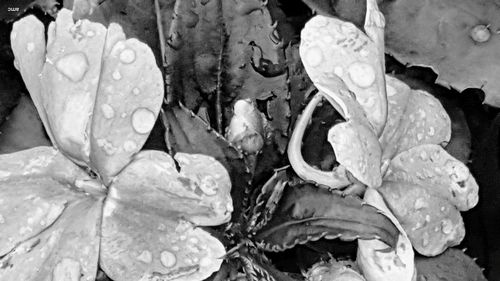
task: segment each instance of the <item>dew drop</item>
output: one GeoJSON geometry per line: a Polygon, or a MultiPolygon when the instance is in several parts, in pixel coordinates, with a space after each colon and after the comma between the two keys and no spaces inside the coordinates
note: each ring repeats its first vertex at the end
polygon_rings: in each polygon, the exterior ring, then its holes
{"type": "Polygon", "coordinates": [[[132,152],[137,149],[137,146],[135,142],[130,140],[128,140],[124,142],[123,147],[124,151],[128,152],[132,152]]]}
{"type": "Polygon", "coordinates": [[[144,250],[140,255],[136,257],[136,259],[144,263],[148,264],[152,262],[152,253],[150,251],[146,250],[144,250]]]}
{"type": "Polygon", "coordinates": [[[137,108],[132,115],[132,126],[135,131],[140,134],[145,134],[149,133],[152,129],[154,125],[156,119],[154,113],[148,109],[144,108],[137,108]]]}
{"type": "Polygon", "coordinates": [[[416,199],[414,205],[414,209],[419,210],[427,206],[427,205],[424,199],[419,197],[419,198],[416,199]]]}
{"type": "Polygon", "coordinates": [[[139,95],[140,94],[140,90],[136,87],[135,86],[132,90],[132,93],[135,95],[139,95]]]}
{"type": "Polygon", "coordinates": [[[165,250],[166,251],[162,251],[160,255],[160,260],[163,266],[167,268],[169,268],[173,267],[176,263],[177,260],[175,254],[169,251],[165,250]]]}
{"type": "Polygon", "coordinates": [[[424,234],[423,232],[422,239],[422,246],[425,247],[429,244],[429,235],[426,231],[424,234]]]}
{"type": "Polygon", "coordinates": [[[323,56],[321,48],[317,47],[312,47],[306,51],[305,58],[305,62],[311,66],[311,67],[315,67],[321,64],[323,60],[323,56]]]}
{"type": "Polygon", "coordinates": [[[71,53],[61,58],[56,62],[55,66],[57,70],[73,82],[78,82],[82,80],[89,67],[87,58],[85,54],[81,52],[74,52],[76,53],[71,53]]]}
{"type": "Polygon", "coordinates": [[[491,31],[490,31],[488,26],[484,25],[476,25],[471,29],[470,34],[471,38],[476,42],[481,43],[483,43],[489,40],[491,36],[491,31]]]}
{"type": "Polygon", "coordinates": [[[13,61],[14,66],[16,69],[16,70],[20,71],[19,63],[17,59],[14,59],[14,63],[13,61]]]}
{"type": "Polygon", "coordinates": [[[122,77],[119,71],[117,70],[115,70],[112,74],[112,78],[115,80],[120,80],[122,77]]]}
{"type": "Polygon", "coordinates": [[[63,258],[54,268],[52,281],[79,281],[81,276],[81,267],[79,262],[75,260],[68,258],[63,258]]]}
{"type": "Polygon", "coordinates": [[[28,44],[27,42],[27,51],[29,52],[33,52],[35,48],[35,44],[33,42],[29,42],[28,44]]]}
{"type": "Polygon", "coordinates": [[[212,176],[205,176],[201,181],[199,186],[200,188],[203,192],[204,193],[209,196],[212,196],[217,194],[218,185],[216,181],[214,180],[212,176]]]}
{"type": "Polygon", "coordinates": [[[91,30],[90,30],[86,32],[87,37],[91,37],[90,38],[94,36],[95,36],[95,32],[91,30]]]}
{"type": "Polygon", "coordinates": [[[375,77],[375,72],[372,66],[366,63],[362,62],[355,62],[348,67],[348,71],[350,79],[358,86],[364,88],[370,87],[375,81],[376,75],[375,77]]]}
{"type": "Polygon", "coordinates": [[[106,119],[110,119],[114,117],[114,111],[112,107],[108,104],[102,104],[101,106],[101,110],[103,114],[106,119]]]}
{"type": "Polygon", "coordinates": [[[135,61],[136,57],[136,54],[134,50],[127,48],[122,51],[119,56],[120,61],[125,64],[129,64],[135,61]]]}
{"type": "Polygon", "coordinates": [[[441,229],[444,234],[450,234],[452,232],[453,228],[452,222],[448,219],[442,221],[441,225],[441,229]]]}

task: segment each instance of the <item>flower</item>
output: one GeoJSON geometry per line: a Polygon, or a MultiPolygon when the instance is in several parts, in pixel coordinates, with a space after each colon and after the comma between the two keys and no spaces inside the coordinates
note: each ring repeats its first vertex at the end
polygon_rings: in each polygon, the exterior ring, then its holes
{"type": "Polygon", "coordinates": [[[95,280],[98,263],[112,280],[203,280],[219,269],[225,250],[220,241],[198,226],[213,226],[229,221],[232,210],[230,193],[231,185],[228,173],[214,158],[203,155],[177,153],[174,158],[161,151],[139,151],[152,130],[163,99],[163,86],[161,73],[148,46],[135,39],[126,39],[120,25],[112,24],[107,29],[102,25],[84,20],[74,23],[70,11],[63,9],[49,27],[47,47],[45,43],[43,24],[31,15],[14,23],[11,40],[16,62],[52,142],[55,147],[40,147],[0,156],[0,280],[95,280]]]}
{"type": "MultiPolygon", "coordinates": [[[[432,256],[442,253],[446,248],[460,243],[465,233],[463,222],[459,212],[473,208],[478,202],[478,186],[467,167],[443,149],[449,140],[451,133],[450,119],[437,99],[423,91],[411,89],[401,81],[384,74],[383,32],[384,20],[374,1],[368,0],[365,27],[366,35],[350,23],[322,16],[315,16],[305,26],[301,35],[300,53],[306,70],[319,92],[310,102],[297,122],[288,150],[289,159],[295,171],[303,178],[334,189],[356,186],[366,186],[379,192],[388,206],[386,213],[392,213],[404,230],[401,235],[408,237],[416,251],[423,255],[432,256]],[[321,171],[309,166],[302,158],[300,146],[305,129],[316,106],[323,98],[327,99],[346,121],[329,129],[328,137],[340,165],[330,172],[321,171]]],[[[399,268],[408,267],[408,278],[412,278],[413,259],[406,259],[407,265],[399,263],[399,268]]],[[[398,267],[398,262],[393,262],[395,266],[373,270],[392,271],[398,267]]],[[[365,247],[379,247],[359,241],[360,251],[365,247]]],[[[375,256],[366,258],[383,260],[375,256]]],[[[366,270],[361,263],[361,270],[366,270]]],[[[367,280],[372,280],[366,273],[367,280]]]]}

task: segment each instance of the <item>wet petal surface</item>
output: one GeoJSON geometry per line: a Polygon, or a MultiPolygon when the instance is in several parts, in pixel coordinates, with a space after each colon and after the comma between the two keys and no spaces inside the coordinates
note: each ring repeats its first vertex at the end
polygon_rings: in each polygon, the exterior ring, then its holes
{"type": "Polygon", "coordinates": [[[199,225],[217,225],[229,221],[232,210],[232,201],[230,195],[231,186],[229,176],[223,166],[211,157],[202,155],[178,153],[173,160],[167,153],[155,151],[143,151],[135,156],[133,162],[121,172],[111,186],[108,197],[105,201],[102,233],[101,266],[113,280],[154,280],[154,278],[169,280],[203,280],[220,268],[225,250],[221,242],[200,228],[199,225]],[[180,168],[179,173],[176,168],[176,163],[180,168]]]}

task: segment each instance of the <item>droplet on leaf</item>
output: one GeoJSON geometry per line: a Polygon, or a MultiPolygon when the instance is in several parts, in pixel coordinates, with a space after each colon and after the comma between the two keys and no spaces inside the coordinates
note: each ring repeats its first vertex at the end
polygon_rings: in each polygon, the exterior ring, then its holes
{"type": "Polygon", "coordinates": [[[101,110],[103,114],[106,119],[110,119],[114,117],[114,111],[112,107],[108,104],[105,104],[101,105],[101,110]]]}
{"type": "Polygon", "coordinates": [[[348,67],[348,71],[350,78],[354,83],[360,87],[365,88],[370,87],[375,81],[375,72],[372,66],[366,63],[360,62],[355,62],[348,67]]]}
{"type": "Polygon", "coordinates": [[[27,50],[28,52],[32,52],[35,48],[35,44],[33,42],[29,42],[28,44],[27,42],[27,50]]]}
{"type": "Polygon", "coordinates": [[[165,250],[161,252],[160,256],[160,260],[163,266],[167,267],[165,268],[170,268],[174,266],[175,265],[177,260],[175,254],[169,251],[165,250]]]}
{"type": "Polygon", "coordinates": [[[140,94],[140,90],[136,87],[135,86],[132,90],[132,93],[135,95],[139,95],[140,94]]]}
{"type": "Polygon", "coordinates": [[[85,54],[81,52],[76,52],[67,55],[61,58],[57,61],[55,66],[57,70],[73,82],[78,82],[82,80],[89,67],[87,58],[85,54]]]}
{"type": "Polygon", "coordinates": [[[112,78],[115,80],[120,80],[122,78],[121,73],[117,70],[115,70],[112,74],[112,78]]]}
{"type": "Polygon", "coordinates": [[[146,250],[144,250],[138,257],[137,255],[137,260],[148,264],[152,262],[152,253],[150,251],[146,250]]]}
{"type": "Polygon", "coordinates": [[[75,260],[68,258],[64,258],[54,267],[52,281],[79,281],[81,276],[81,267],[79,262],[75,260]]]}
{"type": "Polygon", "coordinates": [[[155,121],[155,117],[154,113],[149,110],[145,108],[140,108],[135,111],[134,112],[132,116],[132,126],[137,133],[141,134],[145,134],[149,133],[152,129],[154,125],[155,121]]]}
{"type": "Polygon", "coordinates": [[[483,43],[489,40],[491,36],[491,32],[488,27],[489,26],[483,25],[475,25],[471,30],[470,35],[472,39],[476,42],[481,43],[483,43]]]}
{"type": "Polygon", "coordinates": [[[130,49],[126,49],[122,51],[119,56],[120,61],[125,64],[129,64],[135,61],[136,57],[136,54],[134,50],[130,49]]]}

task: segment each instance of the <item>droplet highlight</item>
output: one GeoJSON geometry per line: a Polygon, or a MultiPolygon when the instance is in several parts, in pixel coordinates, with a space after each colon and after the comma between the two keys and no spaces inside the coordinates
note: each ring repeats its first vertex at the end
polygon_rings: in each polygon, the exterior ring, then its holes
{"type": "Polygon", "coordinates": [[[154,113],[148,109],[144,108],[138,108],[132,115],[132,126],[135,131],[140,134],[145,134],[149,133],[152,129],[154,125],[156,119],[154,113]]]}
{"type": "Polygon", "coordinates": [[[26,48],[28,52],[33,52],[35,48],[35,44],[33,42],[29,42],[28,44],[27,42],[27,46],[26,48]]]}
{"type": "Polygon", "coordinates": [[[112,78],[115,80],[120,80],[122,77],[121,73],[117,70],[115,70],[112,74],[112,78]]]}
{"type": "Polygon", "coordinates": [[[135,61],[136,57],[136,54],[134,50],[130,49],[127,48],[120,53],[119,58],[121,62],[125,64],[129,64],[135,61]]]}
{"type": "Polygon", "coordinates": [[[169,251],[165,250],[166,251],[162,251],[160,255],[160,260],[162,265],[167,268],[171,268],[172,267],[176,264],[177,260],[175,254],[169,251]]]}
{"type": "Polygon", "coordinates": [[[114,117],[115,113],[113,108],[108,104],[105,104],[101,105],[101,110],[103,114],[106,119],[110,119],[114,117]]]}
{"type": "Polygon", "coordinates": [[[68,258],[64,258],[54,267],[52,280],[55,281],[79,281],[81,276],[81,267],[79,262],[75,260],[68,258]]]}
{"type": "Polygon", "coordinates": [[[58,71],[66,77],[73,82],[78,82],[82,80],[89,67],[88,61],[86,55],[81,52],[75,52],[77,53],[72,53],[65,56],[61,58],[56,62],[55,66],[57,71],[58,71]]]}
{"type": "Polygon", "coordinates": [[[349,76],[353,83],[360,87],[364,88],[368,88],[369,87],[375,82],[375,78],[376,78],[375,72],[372,66],[366,63],[362,62],[355,62],[348,67],[348,70],[349,76]]]}

